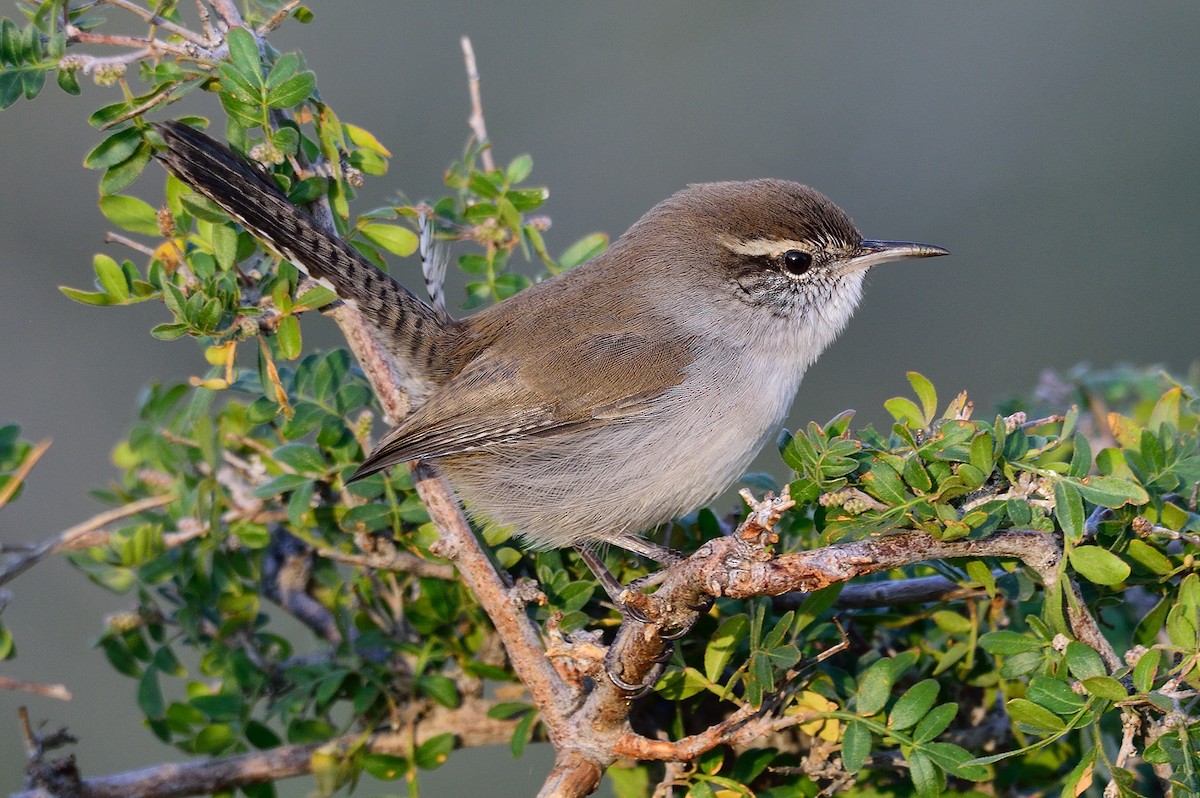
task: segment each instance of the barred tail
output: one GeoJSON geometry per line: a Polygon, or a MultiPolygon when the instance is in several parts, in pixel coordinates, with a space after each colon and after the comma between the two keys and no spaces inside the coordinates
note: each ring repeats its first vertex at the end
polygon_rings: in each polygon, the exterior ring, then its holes
{"type": "Polygon", "coordinates": [[[317,279],[329,283],[341,299],[354,303],[379,334],[379,340],[416,382],[423,382],[436,367],[442,345],[455,322],[434,310],[360,255],[343,240],[325,231],[311,215],[290,201],[262,170],[209,136],[179,122],[169,121],[155,125],[167,146],[156,157],[179,179],[220,206],[223,210],[270,247],[317,279]]]}

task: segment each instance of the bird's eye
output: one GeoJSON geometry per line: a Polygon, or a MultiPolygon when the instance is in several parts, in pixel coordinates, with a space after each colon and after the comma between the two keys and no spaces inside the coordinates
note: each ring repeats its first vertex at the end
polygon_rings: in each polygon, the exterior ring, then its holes
{"type": "Polygon", "coordinates": [[[789,250],[784,253],[782,260],[784,269],[791,275],[798,276],[804,273],[811,267],[813,259],[810,253],[800,250],[789,250]]]}

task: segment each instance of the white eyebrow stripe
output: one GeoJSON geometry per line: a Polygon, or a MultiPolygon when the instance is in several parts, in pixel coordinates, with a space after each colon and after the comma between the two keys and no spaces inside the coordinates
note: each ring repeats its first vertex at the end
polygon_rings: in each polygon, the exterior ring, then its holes
{"type": "Polygon", "coordinates": [[[778,255],[790,250],[800,250],[812,253],[813,243],[793,240],[761,238],[739,239],[729,236],[721,236],[720,243],[736,254],[752,257],[771,256],[778,255]]]}

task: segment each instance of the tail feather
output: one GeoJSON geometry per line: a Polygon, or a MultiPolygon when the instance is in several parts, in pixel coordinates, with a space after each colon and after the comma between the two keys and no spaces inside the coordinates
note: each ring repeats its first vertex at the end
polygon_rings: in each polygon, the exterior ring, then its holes
{"type": "Polygon", "coordinates": [[[415,380],[421,383],[437,362],[442,342],[454,322],[425,303],[360,255],[344,241],[323,229],[309,213],[292,203],[262,169],[205,134],[174,120],[155,125],[167,147],[156,155],[166,168],[195,190],[209,198],[263,242],[316,279],[327,282],[342,299],[355,304],[379,334],[380,341],[415,380]]]}

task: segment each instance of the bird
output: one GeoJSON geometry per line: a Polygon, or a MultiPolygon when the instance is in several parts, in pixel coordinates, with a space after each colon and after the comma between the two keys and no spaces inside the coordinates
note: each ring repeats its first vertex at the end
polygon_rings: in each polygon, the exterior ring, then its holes
{"type": "MultiPolygon", "coordinates": [[[[802,183],[773,179],[692,184],[653,207],[597,257],[460,320],[418,298],[291,202],[270,176],[248,159],[186,124],[171,120],[155,126],[164,146],[155,154],[170,172],[212,201],[265,244],[358,308],[401,371],[414,409],[383,436],[352,477],[357,480],[403,462],[428,461],[439,467],[477,521],[510,527],[534,550],[575,546],[596,571],[598,548],[610,544],[667,564],[678,555],[646,538],[646,533],[711,501],[742,475],[756,454],[778,433],[806,370],[842,331],[860,302],[869,268],[890,261],[948,255],[942,247],[912,242],[864,239],[846,213],[825,196],[802,183]]],[[[606,572],[596,574],[611,594],[620,587],[606,572]]]]}

